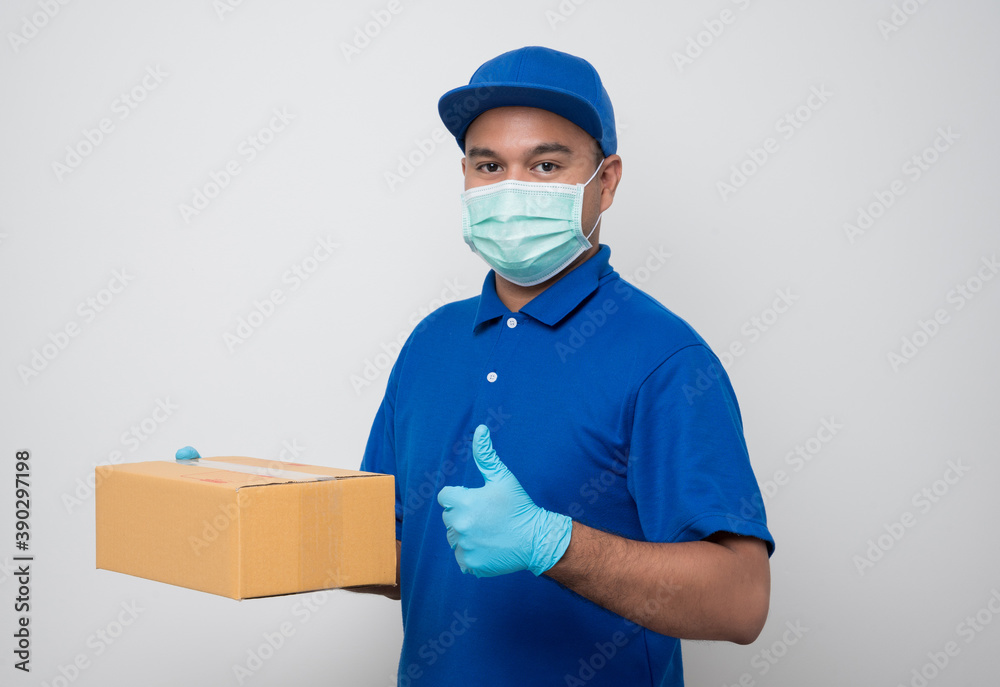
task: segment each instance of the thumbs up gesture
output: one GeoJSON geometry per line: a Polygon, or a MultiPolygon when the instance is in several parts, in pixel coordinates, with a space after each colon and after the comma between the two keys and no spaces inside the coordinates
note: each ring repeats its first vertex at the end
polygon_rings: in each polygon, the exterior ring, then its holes
{"type": "Polygon", "coordinates": [[[480,488],[446,486],[438,493],[438,502],[444,509],[442,517],[447,530],[447,539],[463,572],[480,577],[496,576],[527,569],[537,576],[548,570],[559,561],[570,543],[573,522],[568,516],[550,512],[536,505],[513,474],[503,463],[493,448],[488,427],[479,424],[473,437],[473,456],[486,484],[480,488]]]}

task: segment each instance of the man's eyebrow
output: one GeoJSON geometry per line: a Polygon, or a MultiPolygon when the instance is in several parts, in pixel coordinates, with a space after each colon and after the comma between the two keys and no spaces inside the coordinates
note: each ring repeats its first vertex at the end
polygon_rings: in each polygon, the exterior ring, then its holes
{"type": "Polygon", "coordinates": [[[552,153],[561,153],[569,155],[573,155],[573,150],[563,144],[555,142],[549,142],[540,144],[531,150],[528,157],[532,157],[552,153]]]}
{"type": "MultiPolygon", "coordinates": [[[[554,153],[560,153],[569,155],[573,155],[573,150],[564,144],[556,142],[548,142],[537,145],[528,152],[527,157],[536,157],[542,155],[554,153]]],[[[500,158],[499,154],[491,149],[481,146],[475,146],[467,150],[467,156],[471,158],[500,158]]]]}
{"type": "Polygon", "coordinates": [[[488,148],[480,146],[476,146],[469,149],[467,152],[467,157],[492,158],[499,158],[499,154],[488,148]]]}

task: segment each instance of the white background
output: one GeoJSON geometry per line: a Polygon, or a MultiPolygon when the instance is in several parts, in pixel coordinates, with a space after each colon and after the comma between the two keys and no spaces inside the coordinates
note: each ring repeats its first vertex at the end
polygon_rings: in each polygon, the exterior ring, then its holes
{"type": "Polygon", "coordinates": [[[245,1],[228,12],[208,1],[71,3],[5,2],[0,10],[0,274],[3,306],[0,507],[0,562],[14,557],[13,457],[18,448],[32,451],[32,673],[12,669],[15,579],[0,569],[0,683],[7,685],[237,685],[233,670],[287,621],[295,632],[243,685],[392,685],[402,636],[397,603],[340,591],[317,594],[307,615],[301,595],[241,602],[94,569],[93,469],[107,462],[168,459],[186,443],[209,455],[246,455],[356,468],[396,350],[419,317],[445,301],[477,295],[486,269],[459,238],[460,152],[437,118],[436,100],[495,54],[526,45],[545,45],[583,56],[599,69],[616,109],[625,178],[600,234],[618,271],[693,324],[719,354],[738,346],[727,367],[740,400],[750,451],[777,544],[769,622],[755,645],[685,643],[686,676],[690,685],[968,685],[996,678],[1000,620],[973,632],[964,619],[993,620],[1000,584],[997,493],[999,280],[985,265],[997,252],[999,4],[987,0],[796,2],[496,2],[421,1],[336,3],[245,1]],[[226,339],[275,288],[285,298],[242,344],[226,339]],[[111,644],[96,633],[115,630],[124,602],[142,610],[111,644]],[[241,170],[217,195],[210,183],[232,160],[241,170]],[[252,135],[271,141],[251,161],[239,148],[252,135]],[[272,137],[265,132],[277,107],[294,118],[272,137]],[[338,244],[331,257],[309,262],[318,238],[338,244]],[[215,196],[200,213],[183,215],[197,191],[215,196]],[[316,268],[298,288],[282,276],[297,266],[316,268]],[[950,641],[958,650],[939,671],[931,661],[950,641]],[[784,313],[769,311],[780,289],[795,299],[784,313]],[[850,237],[861,207],[880,216],[850,237]],[[815,440],[825,418],[841,427],[828,442],[815,440]],[[742,164],[747,174],[738,189],[720,188],[742,164]],[[87,140],[105,117],[112,128],[88,149],[87,140]],[[810,460],[788,458],[800,445],[810,460]],[[79,655],[89,667],[68,669],[79,655]]]}

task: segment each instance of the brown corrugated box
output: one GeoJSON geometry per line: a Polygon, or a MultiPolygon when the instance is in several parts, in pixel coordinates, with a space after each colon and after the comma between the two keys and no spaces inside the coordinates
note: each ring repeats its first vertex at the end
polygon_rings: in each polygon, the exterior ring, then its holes
{"type": "Polygon", "coordinates": [[[130,463],[99,467],[96,494],[96,529],[97,567],[237,599],[241,599],[363,585],[394,585],[396,573],[393,476],[242,457],[224,457],[191,461],[130,463]]]}

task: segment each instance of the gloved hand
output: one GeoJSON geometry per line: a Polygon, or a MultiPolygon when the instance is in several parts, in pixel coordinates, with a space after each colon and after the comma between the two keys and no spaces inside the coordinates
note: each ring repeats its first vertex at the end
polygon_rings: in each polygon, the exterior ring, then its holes
{"type": "Polygon", "coordinates": [[[535,504],[512,473],[501,461],[493,448],[488,428],[479,424],[473,437],[473,456],[485,481],[485,487],[473,488],[446,486],[438,493],[438,503],[444,507],[443,520],[447,528],[447,539],[463,572],[480,577],[496,576],[527,569],[537,576],[548,570],[560,560],[571,540],[572,522],[570,517],[545,510],[535,504]]]}
{"type": "Polygon", "coordinates": [[[175,455],[175,460],[185,460],[200,459],[201,457],[197,450],[190,446],[187,446],[178,450],[175,455]]]}

